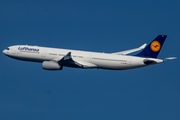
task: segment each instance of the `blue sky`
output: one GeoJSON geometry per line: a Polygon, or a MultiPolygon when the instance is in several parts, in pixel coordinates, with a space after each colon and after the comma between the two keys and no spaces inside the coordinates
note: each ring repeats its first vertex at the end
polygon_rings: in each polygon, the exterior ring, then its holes
{"type": "MultiPolygon", "coordinates": [[[[101,70],[88,70],[69,68],[65,68],[61,71],[47,71],[43,70],[40,63],[25,62],[12,59],[1,53],[0,56],[1,60],[0,83],[0,119],[3,120],[60,120],[111,120],[150,120],[154,119],[163,120],[180,120],[180,83],[179,64],[178,59],[165,62],[160,64],[137,69],[121,71],[101,70]]],[[[168,35],[164,45],[158,57],[162,58],[174,56],[179,57],[179,46],[180,42],[179,38],[180,28],[180,1],[176,0],[135,0],[137,1],[129,0],[124,1],[118,0],[93,0],[89,1],[73,0],[57,0],[59,1],[41,0],[22,1],[0,0],[0,45],[1,51],[9,46],[23,44],[43,46],[61,48],[111,53],[138,47],[143,44],[151,42],[157,35],[162,34],[168,35]]]]}

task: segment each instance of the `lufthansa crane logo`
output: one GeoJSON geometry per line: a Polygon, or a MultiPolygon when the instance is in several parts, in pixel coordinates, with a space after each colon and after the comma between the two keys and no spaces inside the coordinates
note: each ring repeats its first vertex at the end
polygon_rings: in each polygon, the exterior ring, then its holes
{"type": "Polygon", "coordinates": [[[159,42],[157,41],[153,41],[150,46],[152,51],[157,52],[160,50],[161,46],[159,42]]]}

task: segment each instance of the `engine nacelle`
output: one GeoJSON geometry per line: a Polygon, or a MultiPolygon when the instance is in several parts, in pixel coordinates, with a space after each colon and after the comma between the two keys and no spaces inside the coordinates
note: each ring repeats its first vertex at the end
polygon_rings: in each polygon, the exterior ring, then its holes
{"type": "Polygon", "coordinates": [[[42,64],[42,68],[46,70],[62,70],[62,66],[57,63],[59,62],[49,61],[44,61],[42,64]]]}

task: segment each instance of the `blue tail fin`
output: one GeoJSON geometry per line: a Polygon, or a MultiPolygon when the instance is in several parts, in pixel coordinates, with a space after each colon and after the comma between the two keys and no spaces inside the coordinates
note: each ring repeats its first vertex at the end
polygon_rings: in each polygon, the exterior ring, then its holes
{"type": "Polygon", "coordinates": [[[145,49],[135,56],[145,57],[156,58],[157,58],[158,55],[160,51],[167,36],[168,35],[158,35],[145,49]]]}

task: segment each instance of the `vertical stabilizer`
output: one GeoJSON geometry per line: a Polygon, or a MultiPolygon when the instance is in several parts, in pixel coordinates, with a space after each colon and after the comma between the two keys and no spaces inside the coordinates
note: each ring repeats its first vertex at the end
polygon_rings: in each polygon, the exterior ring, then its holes
{"type": "Polygon", "coordinates": [[[158,55],[160,51],[167,36],[168,35],[158,35],[145,49],[135,56],[145,57],[156,58],[157,58],[158,55]]]}

